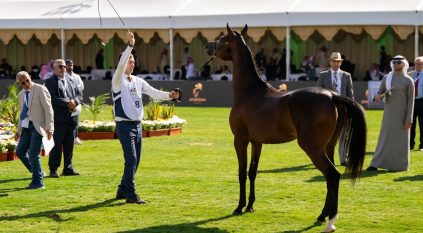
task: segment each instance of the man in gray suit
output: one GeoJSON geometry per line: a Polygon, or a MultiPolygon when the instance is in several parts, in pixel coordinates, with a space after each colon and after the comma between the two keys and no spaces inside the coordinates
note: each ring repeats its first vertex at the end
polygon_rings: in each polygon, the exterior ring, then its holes
{"type": "MultiPolygon", "coordinates": [[[[351,74],[340,69],[343,60],[339,52],[333,52],[330,57],[330,69],[321,72],[317,82],[317,86],[330,90],[337,93],[339,95],[348,97],[354,100],[352,81],[351,74]]],[[[340,161],[341,165],[346,166],[348,165],[348,152],[347,148],[344,148],[343,138],[347,136],[350,133],[343,130],[340,135],[339,152],[340,161]]]]}
{"type": "Polygon", "coordinates": [[[43,179],[45,175],[41,170],[40,154],[43,137],[52,138],[54,127],[54,115],[49,92],[45,86],[32,82],[28,72],[22,71],[16,75],[17,82],[24,88],[19,93],[19,100],[21,109],[21,113],[15,137],[15,139],[19,141],[16,151],[17,155],[27,168],[32,174],[32,180],[27,189],[44,189],[44,184],[43,179]]]}

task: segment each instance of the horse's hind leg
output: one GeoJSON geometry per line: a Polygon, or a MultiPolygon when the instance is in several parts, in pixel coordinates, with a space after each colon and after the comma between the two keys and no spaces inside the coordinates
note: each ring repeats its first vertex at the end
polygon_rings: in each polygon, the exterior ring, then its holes
{"type": "Polygon", "coordinates": [[[323,209],[317,220],[321,222],[324,222],[327,215],[330,218],[323,232],[330,232],[335,230],[334,222],[337,218],[338,206],[338,193],[339,189],[340,173],[336,169],[332,163],[326,156],[327,155],[319,153],[311,155],[310,156],[315,166],[322,172],[325,177],[326,181],[327,191],[325,204],[323,209]]]}
{"type": "Polygon", "coordinates": [[[240,137],[235,136],[234,143],[235,149],[237,154],[239,169],[238,173],[239,177],[240,191],[239,202],[238,207],[234,210],[232,214],[234,215],[238,215],[242,214],[242,210],[246,205],[246,190],[247,168],[247,154],[248,140],[241,139],[240,137]]]}
{"type": "MultiPolygon", "coordinates": [[[[337,136],[333,136],[335,137],[332,137],[326,148],[327,153],[326,154],[331,163],[334,164],[334,157],[335,149],[338,137],[337,136]]],[[[322,212],[317,219],[320,222],[325,222],[325,218],[329,216],[329,207],[330,199],[329,201],[330,195],[329,197],[329,192],[327,192],[324,208],[323,208],[322,212]]],[[[326,177],[325,175],[325,179],[327,179],[326,177]]]]}
{"type": "Polygon", "coordinates": [[[326,181],[327,188],[327,192],[325,204],[323,209],[317,220],[321,222],[325,221],[326,216],[329,216],[329,220],[326,226],[324,231],[327,232],[333,231],[336,229],[334,223],[337,217],[338,203],[338,194],[340,177],[340,173],[337,171],[332,162],[334,160],[328,158],[325,153],[325,148],[314,147],[306,144],[298,137],[301,148],[303,148],[310,158],[315,166],[322,172],[325,177],[326,181]]]}
{"type": "Polygon", "coordinates": [[[255,201],[255,181],[257,174],[258,166],[262,147],[262,143],[256,143],[252,142],[251,156],[250,167],[248,173],[249,178],[250,182],[250,189],[249,200],[248,204],[246,208],[246,212],[254,212],[253,205],[255,201]]]}

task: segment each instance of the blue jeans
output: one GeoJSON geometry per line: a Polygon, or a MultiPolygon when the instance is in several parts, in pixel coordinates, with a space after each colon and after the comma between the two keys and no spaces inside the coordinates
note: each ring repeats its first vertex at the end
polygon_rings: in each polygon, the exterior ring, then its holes
{"type": "Polygon", "coordinates": [[[116,124],[116,129],[117,135],[120,141],[124,154],[124,161],[125,159],[123,176],[119,187],[119,191],[125,192],[127,199],[136,196],[135,189],[135,185],[134,181],[136,172],[141,158],[142,138],[142,128],[140,123],[135,122],[121,121],[117,121],[116,124]]]}
{"type": "Polygon", "coordinates": [[[19,157],[22,162],[31,173],[32,171],[32,185],[43,185],[43,178],[41,165],[40,158],[40,154],[42,142],[42,137],[37,131],[34,127],[33,123],[31,121],[28,128],[23,128],[18,145],[16,151],[17,156],[19,157]]]}

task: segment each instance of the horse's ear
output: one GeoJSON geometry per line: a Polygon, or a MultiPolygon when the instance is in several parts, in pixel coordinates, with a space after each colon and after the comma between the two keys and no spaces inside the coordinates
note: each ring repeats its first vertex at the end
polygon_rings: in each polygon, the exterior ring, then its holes
{"type": "Polygon", "coordinates": [[[235,35],[231,28],[230,29],[228,22],[227,25],[227,29],[228,35],[232,37],[235,36],[235,35]]]}
{"type": "Polygon", "coordinates": [[[247,32],[248,28],[247,24],[246,23],[245,25],[241,32],[242,36],[245,36],[247,32]]]}

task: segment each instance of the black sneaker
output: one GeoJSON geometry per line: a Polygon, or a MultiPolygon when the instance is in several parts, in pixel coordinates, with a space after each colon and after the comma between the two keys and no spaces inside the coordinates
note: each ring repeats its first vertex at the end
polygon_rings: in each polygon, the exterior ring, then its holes
{"type": "Polygon", "coordinates": [[[49,177],[54,178],[60,178],[60,175],[56,172],[58,171],[50,171],[50,173],[49,177]]]}
{"type": "Polygon", "coordinates": [[[63,171],[62,175],[65,176],[79,176],[80,174],[80,173],[73,170],[69,170],[71,171],[63,171]]]}
{"type": "Polygon", "coordinates": [[[125,192],[121,191],[118,190],[116,194],[116,199],[126,199],[126,195],[125,192]]]}
{"type": "Polygon", "coordinates": [[[370,171],[376,171],[379,170],[375,167],[370,166],[365,170],[370,171]]]}
{"type": "Polygon", "coordinates": [[[45,189],[45,188],[44,184],[40,183],[42,184],[35,184],[31,183],[25,188],[28,189],[45,189]]]}
{"type": "Polygon", "coordinates": [[[148,203],[143,200],[137,195],[134,196],[126,199],[126,203],[131,204],[146,204],[148,203]]]}

